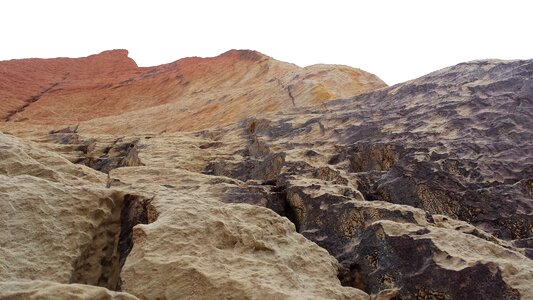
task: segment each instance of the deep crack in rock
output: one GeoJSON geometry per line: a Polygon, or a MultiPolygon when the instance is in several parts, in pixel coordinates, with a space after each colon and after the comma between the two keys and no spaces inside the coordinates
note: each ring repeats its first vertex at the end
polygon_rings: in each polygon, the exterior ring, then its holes
{"type": "Polygon", "coordinates": [[[75,264],[69,283],[79,283],[104,287],[113,290],[120,291],[122,285],[120,276],[121,270],[133,246],[132,230],[135,225],[142,224],[148,224],[154,222],[159,215],[151,203],[153,199],[131,194],[122,195],[116,194],[114,203],[119,204],[112,208],[110,218],[99,224],[92,243],[85,248],[75,264]]]}

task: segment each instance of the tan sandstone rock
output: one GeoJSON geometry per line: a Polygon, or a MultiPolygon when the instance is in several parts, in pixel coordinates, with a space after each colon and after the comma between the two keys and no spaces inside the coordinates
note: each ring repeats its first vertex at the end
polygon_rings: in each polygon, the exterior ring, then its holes
{"type": "Polygon", "coordinates": [[[255,51],[232,51],[213,58],[188,58],[157,67],[138,68],[125,51],[111,51],[80,59],[25,60],[0,62],[0,115],[6,122],[0,123],[0,256],[0,298],[15,299],[97,298],[101,299],[301,299],[532,299],[533,243],[532,117],[531,112],[533,61],[478,61],[460,64],[387,89],[374,75],[344,66],[316,65],[302,68],[275,60],[255,51]]]}
{"type": "Polygon", "coordinates": [[[65,300],[138,300],[138,298],[130,294],[110,291],[104,288],[95,286],[78,284],[63,284],[55,282],[35,280],[36,281],[16,281],[0,282],[0,299],[5,300],[46,300],[50,299],[65,300]]]}

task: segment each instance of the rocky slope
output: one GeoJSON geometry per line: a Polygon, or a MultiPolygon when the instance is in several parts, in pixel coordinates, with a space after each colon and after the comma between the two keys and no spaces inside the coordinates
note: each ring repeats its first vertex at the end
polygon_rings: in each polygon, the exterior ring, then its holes
{"type": "Polygon", "coordinates": [[[347,97],[385,86],[379,78],[363,71],[345,66],[317,65],[304,68],[278,61],[255,51],[229,51],[214,58],[187,58],[165,65],[153,67],[137,67],[134,61],[128,58],[126,50],[116,50],[78,59],[35,59],[0,62],[0,118],[9,121],[45,125],[67,125],[89,121],[82,126],[95,132],[111,132],[121,134],[170,131],[198,130],[238,121],[244,116],[258,115],[264,116],[281,111],[293,111],[295,107],[314,105],[331,99],[347,97]],[[150,122],[138,122],[137,119],[144,120],[149,118],[150,122]]]}
{"type": "Polygon", "coordinates": [[[139,68],[121,50],[80,59],[29,60],[0,62],[1,110],[5,122],[0,124],[0,212],[3,231],[0,235],[0,299],[284,299],[533,299],[533,61],[478,61],[460,64],[390,88],[372,74],[342,66],[316,66],[300,68],[251,51],[231,51],[214,58],[192,58],[153,68],[139,68]]]}

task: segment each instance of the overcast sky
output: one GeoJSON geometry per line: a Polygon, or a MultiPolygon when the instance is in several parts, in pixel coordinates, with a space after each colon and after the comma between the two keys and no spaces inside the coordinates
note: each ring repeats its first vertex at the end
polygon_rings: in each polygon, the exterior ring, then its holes
{"type": "Polygon", "coordinates": [[[45,1],[8,0],[0,2],[0,60],[31,57],[73,57],[86,56],[110,49],[128,49],[132,58],[142,67],[166,63],[188,56],[214,56],[231,49],[254,49],[277,59],[303,66],[319,63],[343,64],[360,68],[378,75],[390,85],[418,77],[437,69],[468,60],[488,58],[517,59],[533,58],[533,1],[475,1],[471,0],[455,1],[387,1],[383,0],[353,1],[326,0],[322,1],[272,0],[266,1],[238,0],[141,1],[65,1],[49,0],[45,1]]]}

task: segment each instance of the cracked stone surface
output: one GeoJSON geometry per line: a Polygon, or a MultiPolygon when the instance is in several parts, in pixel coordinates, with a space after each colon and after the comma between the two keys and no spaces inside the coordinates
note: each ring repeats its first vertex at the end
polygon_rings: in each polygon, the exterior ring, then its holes
{"type": "Polygon", "coordinates": [[[533,60],[465,62],[389,88],[375,76],[349,67],[320,65],[303,68],[280,62],[254,51],[230,51],[214,58],[192,58],[157,67],[138,68],[125,51],[112,51],[81,59],[4,61],[0,111],[7,122],[0,123],[0,223],[9,230],[0,233],[0,299],[50,299],[70,294],[82,299],[524,299],[533,298],[533,60]],[[23,79],[16,77],[31,68],[48,70],[23,79]],[[24,79],[33,81],[23,91],[24,79]]]}

